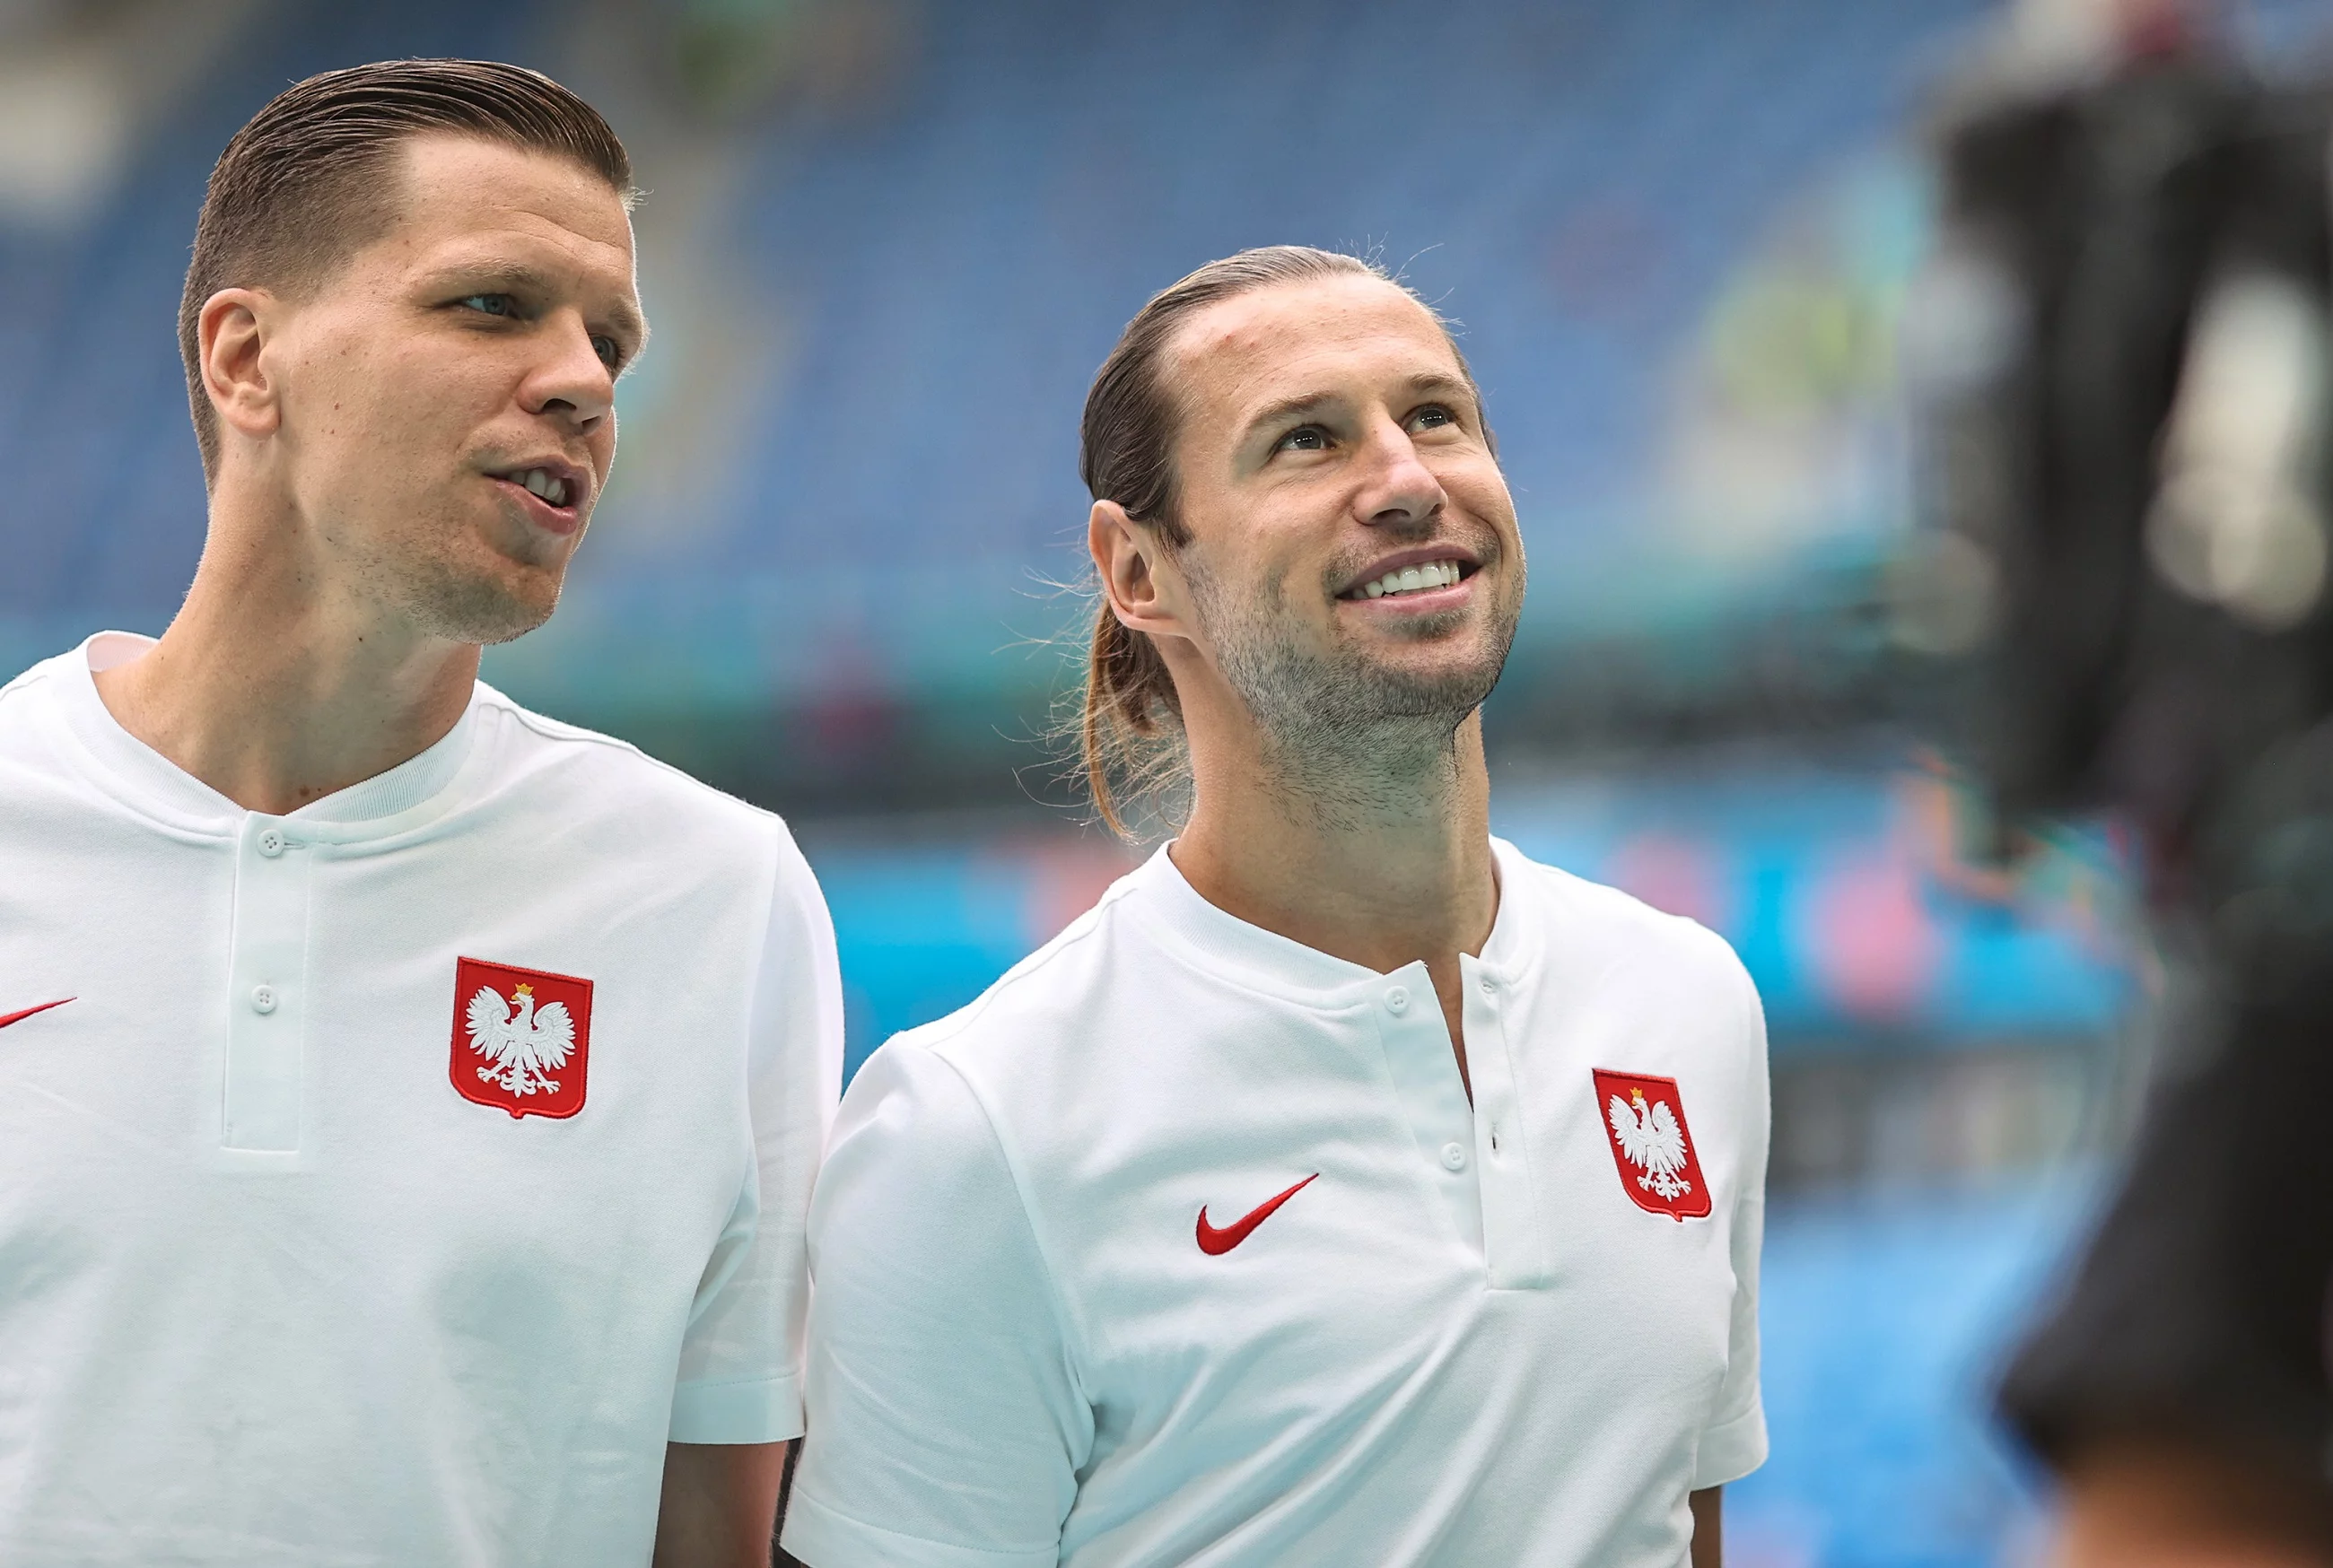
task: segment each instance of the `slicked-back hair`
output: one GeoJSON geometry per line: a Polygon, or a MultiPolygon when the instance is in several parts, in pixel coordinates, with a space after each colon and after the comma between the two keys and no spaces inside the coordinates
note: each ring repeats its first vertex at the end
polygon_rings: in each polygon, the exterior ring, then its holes
{"type": "MultiPolygon", "coordinates": [[[[1096,376],[1083,409],[1080,472],[1093,499],[1115,502],[1173,552],[1189,542],[1190,531],[1176,512],[1175,446],[1181,419],[1176,396],[1163,374],[1166,352],[1186,320],[1215,303],[1267,287],[1348,276],[1370,277],[1409,291],[1378,264],[1359,257],[1306,246],[1281,245],[1252,249],[1207,263],[1152,298],[1130,321],[1096,376]]],[[[1151,638],[1119,623],[1105,595],[1097,595],[1078,731],[1084,783],[1098,816],[1117,833],[1131,837],[1121,808],[1170,792],[1188,777],[1180,704],[1169,671],[1151,638]]],[[[1462,374],[1472,375],[1453,339],[1462,374]]]]}
{"type": "Polygon", "coordinates": [[[446,58],[378,62],[311,76],[276,95],[229,141],[211,173],[179,308],[178,329],[193,419],[207,483],[216,483],[220,441],[216,413],[206,394],[199,364],[198,316],[209,298],[226,288],[263,288],[291,298],[305,298],[352,253],[387,233],[400,215],[401,190],[391,167],[408,139],[433,132],[468,135],[567,158],[603,178],[629,205],[634,196],[628,153],[604,119],[580,97],[541,72],[501,62],[446,58]]]}

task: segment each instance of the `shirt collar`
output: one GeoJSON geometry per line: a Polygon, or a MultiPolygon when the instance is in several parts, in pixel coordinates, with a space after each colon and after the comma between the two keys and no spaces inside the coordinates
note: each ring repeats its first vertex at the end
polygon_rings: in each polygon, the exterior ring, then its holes
{"type": "MultiPolygon", "coordinates": [[[[1362,965],[1315,950],[1283,935],[1247,923],[1210,903],[1187,882],[1168,853],[1172,843],[1162,846],[1127,879],[1142,896],[1138,904],[1148,920],[1198,956],[1205,964],[1279,992],[1311,996],[1327,1003],[1388,978],[1362,965]]],[[[1531,904],[1539,888],[1531,865],[1511,845],[1494,837],[1491,841],[1500,877],[1500,906],[1481,955],[1471,961],[1501,980],[1518,980],[1536,958],[1538,918],[1531,904]]],[[[1391,972],[1423,970],[1422,961],[1391,972]]]]}
{"type": "MultiPolygon", "coordinates": [[[[65,664],[57,695],[65,724],[110,784],[132,804],[187,826],[227,827],[247,815],[237,804],[186,772],[122,728],[95,688],[94,674],[128,663],[154,645],[155,638],[110,630],[91,636],[65,664]]],[[[345,830],[379,823],[428,801],[451,784],[469,755],[476,728],[475,693],[448,733],[416,756],[379,774],[297,808],[284,819],[345,830]]]]}

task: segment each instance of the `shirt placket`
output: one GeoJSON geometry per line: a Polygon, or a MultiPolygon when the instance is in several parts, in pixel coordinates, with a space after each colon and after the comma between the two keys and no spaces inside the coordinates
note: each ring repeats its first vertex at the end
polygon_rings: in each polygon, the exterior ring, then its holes
{"type": "Polygon", "coordinates": [[[221,1143],[229,1151],[257,1154],[294,1154],[300,1150],[302,1047],[307,995],[305,964],[312,849],[281,818],[248,814],[238,836],[228,978],[221,1143]]]}
{"type": "Polygon", "coordinates": [[[1477,1184],[1474,1120],[1438,1002],[1422,962],[1397,970],[1374,986],[1379,1034],[1401,1110],[1411,1129],[1421,1177],[1441,1200],[1455,1232],[1478,1258],[1483,1255],[1484,1241],[1482,1204],[1477,1184]]]}
{"type": "Polygon", "coordinates": [[[1473,1133],[1488,1280],[1493,1288],[1541,1288],[1553,1283],[1550,1249],[1538,1200],[1533,1160],[1506,1025],[1517,1004],[1513,985],[1470,956],[1461,955],[1463,1018],[1473,1099],[1473,1133]]]}

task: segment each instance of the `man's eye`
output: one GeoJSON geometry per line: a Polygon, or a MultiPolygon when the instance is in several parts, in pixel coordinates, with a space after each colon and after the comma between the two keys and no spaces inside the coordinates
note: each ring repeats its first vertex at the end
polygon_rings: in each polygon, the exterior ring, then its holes
{"type": "Polygon", "coordinates": [[[1282,436],[1277,445],[1278,450],[1311,451],[1325,451],[1329,444],[1328,435],[1320,425],[1309,425],[1297,427],[1282,436]]]}
{"type": "Polygon", "coordinates": [[[618,368],[620,364],[622,356],[620,346],[611,338],[594,335],[590,340],[595,351],[610,371],[618,368]]]}
{"type": "Polygon", "coordinates": [[[1422,426],[1430,428],[1448,425],[1455,423],[1455,417],[1446,406],[1436,405],[1428,405],[1419,409],[1413,416],[1414,422],[1422,426]]]}
{"type": "Polygon", "coordinates": [[[516,317],[519,313],[517,303],[514,297],[505,293],[481,293],[465,297],[457,301],[461,306],[486,314],[502,317],[516,317]]]}

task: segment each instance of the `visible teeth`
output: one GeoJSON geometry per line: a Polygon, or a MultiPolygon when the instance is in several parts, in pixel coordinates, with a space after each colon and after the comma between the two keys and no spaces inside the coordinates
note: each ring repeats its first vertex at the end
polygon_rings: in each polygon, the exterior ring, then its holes
{"type": "Polygon", "coordinates": [[[534,468],[514,476],[514,481],[551,504],[562,507],[568,505],[571,485],[564,479],[552,475],[548,471],[534,468]]]}
{"type": "Polygon", "coordinates": [[[1461,568],[1456,560],[1443,560],[1399,569],[1363,586],[1359,592],[1369,598],[1451,586],[1461,580],[1461,568]]]}

